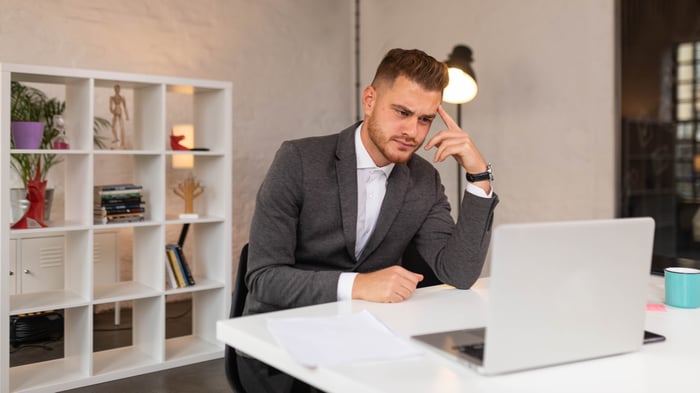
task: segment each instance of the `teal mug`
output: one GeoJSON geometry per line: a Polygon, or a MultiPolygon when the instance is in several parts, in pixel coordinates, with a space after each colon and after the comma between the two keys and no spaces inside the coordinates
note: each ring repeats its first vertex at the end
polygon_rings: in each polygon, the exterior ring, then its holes
{"type": "Polygon", "coordinates": [[[665,303],[670,306],[682,308],[696,308],[700,307],[700,270],[691,268],[677,267],[670,267],[665,269],[665,303]]]}

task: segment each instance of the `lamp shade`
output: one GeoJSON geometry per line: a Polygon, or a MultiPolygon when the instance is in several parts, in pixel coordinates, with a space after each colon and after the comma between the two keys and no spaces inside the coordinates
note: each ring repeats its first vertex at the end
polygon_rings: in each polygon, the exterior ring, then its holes
{"type": "Polygon", "coordinates": [[[473,62],[472,51],[469,47],[462,45],[458,45],[453,50],[449,57],[445,62],[448,67],[449,79],[449,83],[443,93],[443,100],[448,103],[459,104],[471,101],[478,94],[478,88],[474,71],[471,64],[473,62]]]}

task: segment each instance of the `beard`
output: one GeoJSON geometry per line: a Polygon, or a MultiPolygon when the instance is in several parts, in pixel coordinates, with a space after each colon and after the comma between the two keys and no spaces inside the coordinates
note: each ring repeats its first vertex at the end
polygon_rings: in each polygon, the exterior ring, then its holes
{"type": "Polygon", "coordinates": [[[421,146],[423,141],[418,141],[414,138],[403,136],[397,136],[391,137],[382,132],[377,121],[370,117],[367,121],[368,134],[371,141],[388,162],[398,164],[404,164],[409,161],[416,150],[421,146]],[[399,145],[393,141],[411,144],[411,148],[399,145]]]}

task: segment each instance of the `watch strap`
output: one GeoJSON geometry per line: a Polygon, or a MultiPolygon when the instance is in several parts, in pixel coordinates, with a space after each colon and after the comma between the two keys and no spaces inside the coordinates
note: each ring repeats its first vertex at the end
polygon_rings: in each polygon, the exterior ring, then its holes
{"type": "Polygon", "coordinates": [[[491,164],[489,164],[491,163],[487,164],[487,170],[484,172],[473,174],[467,172],[466,177],[468,181],[473,183],[474,182],[482,181],[486,180],[493,181],[493,176],[491,164]]]}

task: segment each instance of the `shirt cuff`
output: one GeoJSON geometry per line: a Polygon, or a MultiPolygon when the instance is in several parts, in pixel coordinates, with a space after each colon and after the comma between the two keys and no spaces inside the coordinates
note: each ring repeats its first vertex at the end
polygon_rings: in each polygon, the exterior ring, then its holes
{"type": "Polygon", "coordinates": [[[337,291],[337,301],[352,300],[352,292],[354,281],[358,273],[349,273],[345,272],[340,274],[338,282],[337,291]]]}
{"type": "Polygon", "coordinates": [[[467,182],[466,187],[466,191],[473,195],[484,198],[491,198],[493,194],[493,187],[491,187],[490,193],[486,194],[486,193],[483,189],[469,182],[467,182]]]}

